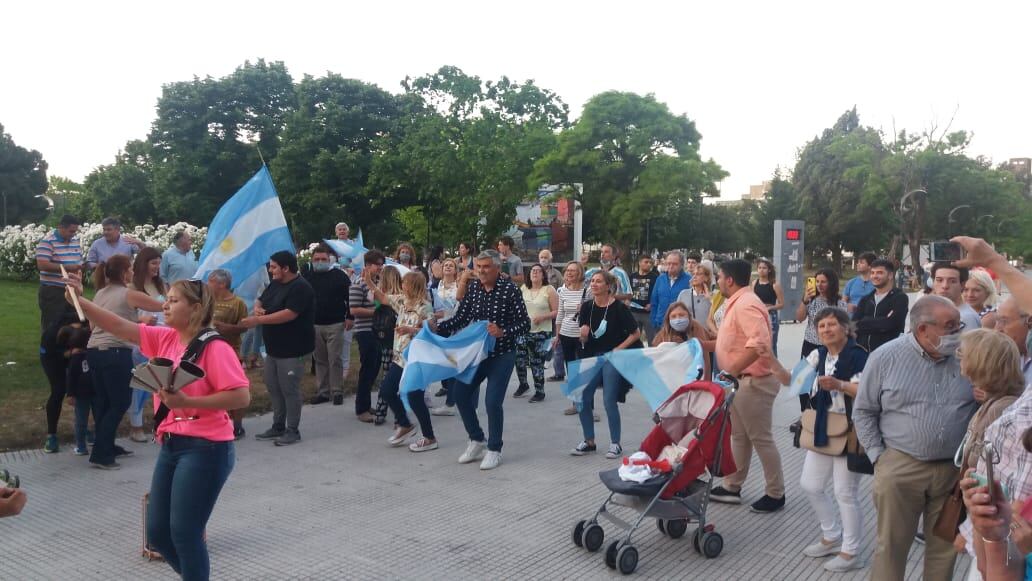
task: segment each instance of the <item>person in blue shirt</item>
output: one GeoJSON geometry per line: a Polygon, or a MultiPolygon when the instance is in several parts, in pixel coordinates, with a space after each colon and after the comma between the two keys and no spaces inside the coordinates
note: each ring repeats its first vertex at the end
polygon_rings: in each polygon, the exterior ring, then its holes
{"type": "Polygon", "coordinates": [[[685,256],[678,250],[674,250],[667,253],[664,259],[666,271],[658,276],[653,287],[650,303],[651,307],[651,320],[654,328],[661,328],[664,315],[670,304],[676,301],[680,292],[690,288],[691,275],[684,271],[685,256]]]}
{"type": "Polygon", "coordinates": [[[188,280],[193,278],[199,265],[197,258],[191,247],[192,241],[190,234],[184,230],[180,230],[173,237],[173,245],[163,253],[160,268],[160,276],[167,284],[180,280],[188,280]]]}
{"type": "Polygon", "coordinates": [[[857,258],[856,268],[858,275],[847,282],[843,292],[849,314],[851,314],[856,311],[860,301],[863,297],[875,292],[874,286],[870,279],[870,273],[871,265],[877,258],[876,254],[869,252],[864,252],[857,258]]]}

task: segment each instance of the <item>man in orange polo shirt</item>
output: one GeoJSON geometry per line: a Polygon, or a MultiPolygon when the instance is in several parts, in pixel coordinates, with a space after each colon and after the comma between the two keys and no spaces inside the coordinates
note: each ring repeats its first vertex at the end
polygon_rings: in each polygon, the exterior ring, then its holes
{"type": "Polygon", "coordinates": [[[759,456],[765,476],[765,495],[750,506],[753,512],[769,513],[781,510],[786,502],[781,459],[772,435],[772,410],[780,386],[768,363],[757,356],[760,348],[771,349],[771,322],[765,305],[750,289],[751,264],[743,260],[732,260],[721,263],[717,281],[723,295],[728,298],[724,317],[716,341],[716,356],[725,371],[738,378],[740,387],[731,409],[732,431],[732,452],[738,470],[724,478],[723,485],[713,489],[710,496],[714,501],[736,504],[742,503],[740,490],[747,477],[753,449],[759,456]]]}

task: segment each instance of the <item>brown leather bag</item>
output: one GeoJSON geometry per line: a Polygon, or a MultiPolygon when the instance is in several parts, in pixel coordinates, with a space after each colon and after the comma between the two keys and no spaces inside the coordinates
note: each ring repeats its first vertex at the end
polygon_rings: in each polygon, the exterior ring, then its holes
{"type": "Polygon", "coordinates": [[[940,514],[933,528],[933,534],[941,539],[953,543],[959,531],[959,527],[966,515],[966,510],[963,499],[963,492],[959,482],[962,478],[958,477],[949,495],[944,501],[940,514]]]}
{"type": "Polygon", "coordinates": [[[839,456],[845,452],[847,442],[852,426],[847,414],[827,412],[827,427],[828,445],[818,447],[814,445],[814,427],[816,419],[816,410],[808,409],[802,413],[801,420],[800,447],[830,456],[839,456]]]}

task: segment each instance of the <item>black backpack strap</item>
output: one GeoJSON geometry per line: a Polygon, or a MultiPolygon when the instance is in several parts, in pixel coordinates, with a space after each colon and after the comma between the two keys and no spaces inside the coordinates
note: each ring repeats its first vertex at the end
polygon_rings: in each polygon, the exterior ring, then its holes
{"type": "MultiPolygon", "coordinates": [[[[180,361],[188,361],[195,364],[202,354],[206,346],[214,340],[226,340],[213,328],[203,328],[188,345],[180,361]]],[[[162,402],[153,417],[155,431],[167,417],[171,410],[162,402]]]]}

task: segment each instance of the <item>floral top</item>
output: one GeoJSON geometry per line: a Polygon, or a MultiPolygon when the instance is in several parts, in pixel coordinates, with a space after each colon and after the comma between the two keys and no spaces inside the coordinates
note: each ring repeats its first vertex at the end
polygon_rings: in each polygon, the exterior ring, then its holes
{"type": "Polygon", "coordinates": [[[422,300],[417,306],[410,306],[403,294],[393,294],[387,296],[389,306],[397,313],[396,329],[394,337],[392,362],[403,368],[405,367],[404,351],[411,341],[413,336],[406,333],[401,333],[397,328],[402,326],[415,327],[421,327],[426,320],[433,316],[433,309],[431,304],[422,300]]]}

